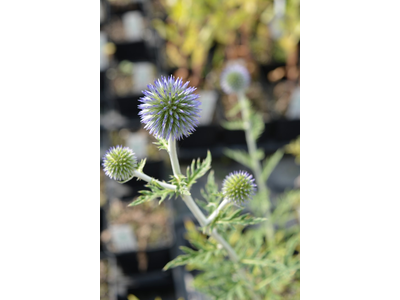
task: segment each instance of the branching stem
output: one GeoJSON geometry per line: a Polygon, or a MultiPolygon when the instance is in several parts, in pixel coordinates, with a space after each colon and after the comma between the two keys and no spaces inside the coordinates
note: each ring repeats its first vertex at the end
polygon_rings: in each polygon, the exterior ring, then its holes
{"type": "MultiPolygon", "coordinates": [[[[197,219],[201,226],[207,226],[207,219],[201,211],[190,195],[182,195],[183,200],[189,209],[197,219]]],[[[168,143],[169,154],[174,175],[174,176],[178,177],[181,173],[176,151],[176,142],[171,136],[168,143]]],[[[229,256],[234,262],[238,262],[239,258],[234,250],[218,233],[215,228],[210,234],[227,250],[229,256]]]]}
{"type": "Polygon", "coordinates": [[[212,213],[207,219],[206,225],[210,224],[217,216],[222,209],[228,204],[229,204],[229,200],[228,199],[224,199],[220,204],[217,209],[213,212],[212,213]]]}

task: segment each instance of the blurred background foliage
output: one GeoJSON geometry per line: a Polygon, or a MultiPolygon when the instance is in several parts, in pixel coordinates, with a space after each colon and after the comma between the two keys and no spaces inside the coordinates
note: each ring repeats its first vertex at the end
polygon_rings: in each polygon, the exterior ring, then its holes
{"type": "Polygon", "coordinates": [[[275,62],[284,62],[295,50],[300,38],[300,16],[299,12],[300,4],[299,0],[201,0],[159,0],[158,5],[159,10],[152,22],[154,27],[166,42],[166,54],[169,67],[177,69],[176,75],[188,79],[196,86],[214,85],[218,75],[213,76],[213,71],[218,74],[226,61],[240,58],[246,61],[247,67],[251,73],[257,73],[257,65],[275,62]],[[206,78],[210,81],[202,82],[201,78],[206,78]]]}

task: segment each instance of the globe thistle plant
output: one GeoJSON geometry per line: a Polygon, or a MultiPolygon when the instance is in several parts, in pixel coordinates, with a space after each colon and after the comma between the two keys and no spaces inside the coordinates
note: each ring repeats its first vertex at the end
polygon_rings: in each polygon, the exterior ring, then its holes
{"type": "MultiPolygon", "coordinates": [[[[143,92],[144,96],[139,101],[141,122],[145,124],[145,129],[159,139],[159,148],[167,151],[170,158],[173,176],[166,182],[149,176],[143,172],[146,160],[144,158],[139,164],[132,150],[126,147],[118,146],[109,149],[103,159],[104,172],[112,179],[125,183],[135,177],[146,182],[147,189],[141,192],[129,206],[133,206],[158,199],[160,203],[175,196],[179,196],[198,222],[200,228],[193,224],[188,239],[197,249],[181,247],[183,253],[164,266],[163,270],[187,264],[199,269],[203,275],[196,276],[196,285],[215,299],[221,299],[228,295],[233,299],[252,299],[257,300],[273,298],[274,290],[268,285],[272,279],[298,269],[297,259],[288,259],[289,264],[270,269],[271,274],[266,277],[264,272],[253,272],[253,265],[265,266],[278,255],[269,252],[283,249],[275,248],[274,231],[268,229],[266,248],[258,233],[252,234],[250,227],[245,234],[243,228],[266,221],[265,218],[252,216],[248,213],[242,213],[243,209],[232,204],[241,204],[252,199],[255,194],[257,186],[252,175],[244,171],[234,171],[223,180],[222,193],[218,188],[213,172],[209,173],[207,183],[202,191],[203,201],[196,201],[192,198],[191,191],[192,186],[211,169],[211,155],[209,151],[204,161],[194,159],[184,175],[177,155],[176,141],[191,134],[198,124],[200,103],[193,87],[188,87],[189,82],[183,83],[181,79],[171,76],[158,79],[143,92]],[[210,281],[209,278],[220,278],[217,282],[210,281]],[[237,242],[231,243],[233,236],[237,242]],[[232,263],[226,261],[228,256],[232,263]],[[252,256],[247,258],[247,253],[252,256]]],[[[250,77],[245,68],[239,65],[232,65],[224,71],[221,83],[225,91],[237,93],[240,102],[244,104],[244,93],[250,82],[250,77]]],[[[250,160],[257,160],[256,145],[249,144],[250,160]]],[[[286,247],[285,255],[293,257],[295,242],[293,247],[286,247]]],[[[254,162],[252,170],[256,178],[260,178],[261,169],[256,169],[254,162]]],[[[251,118],[249,112],[244,114],[248,125],[251,118]]],[[[257,181],[261,194],[263,187],[263,181],[257,181]]]]}
{"type": "Polygon", "coordinates": [[[103,158],[103,165],[105,174],[112,179],[117,180],[126,180],[132,177],[137,167],[137,160],[132,150],[127,147],[117,146],[109,149],[103,158]]]}
{"type": "Polygon", "coordinates": [[[250,76],[246,68],[239,64],[234,64],[226,67],[221,74],[221,80],[220,84],[224,92],[228,94],[245,92],[245,90],[249,87],[250,81],[250,76]]]}
{"type": "Polygon", "coordinates": [[[154,85],[148,85],[148,90],[143,91],[144,96],[139,101],[143,103],[138,106],[141,110],[139,114],[141,118],[141,122],[145,124],[145,129],[158,138],[169,139],[171,136],[174,140],[178,140],[185,136],[190,135],[195,129],[199,122],[198,120],[200,111],[199,106],[202,102],[195,100],[200,96],[193,93],[197,88],[192,87],[188,87],[189,82],[183,83],[182,78],[175,79],[172,75],[168,78],[162,77],[154,82],[154,85]]]}
{"type": "Polygon", "coordinates": [[[223,183],[222,192],[225,198],[232,202],[240,205],[247,201],[252,199],[252,196],[254,196],[256,191],[256,186],[253,176],[248,173],[244,171],[236,171],[231,173],[224,179],[223,183]]]}

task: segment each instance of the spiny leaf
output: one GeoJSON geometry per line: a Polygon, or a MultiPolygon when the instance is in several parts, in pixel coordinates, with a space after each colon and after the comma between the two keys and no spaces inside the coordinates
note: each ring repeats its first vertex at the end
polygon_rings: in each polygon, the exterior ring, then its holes
{"type": "Polygon", "coordinates": [[[241,263],[249,265],[266,266],[272,267],[276,269],[283,270],[287,269],[286,268],[286,266],[284,264],[270,260],[266,259],[243,259],[242,258],[241,263]]]}
{"type": "Polygon", "coordinates": [[[187,188],[189,189],[195,183],[197,179],[203,176],[211,167],[211,155],[209,151],[208,150],[206,160],[205,158],[201,164],[200,159],[194,160],[192,162],[191,166],[187,168],[186,178],[187,188]]]}
{"type": "Polygon", "coordinates": [[[179,175],[177,176],[171,176],[172,178],[170,182],[172,184],[176,186],[177,187],[175,191],[176,196],[183,195],[191,195],[188,188],[186,179],[185,178],[183,175],[179,175]]]}
{"type": "Polygon", "coordinates": [[[275,273],[274,275],[270,276],[264,280],[257,284],[257,285],[255,288],[255,290],[259,290],[269,284],[274,281],[281,276],[285,275],[286,274],[297,270],[297,267],[291,267],[293,268],[288,268],[279,272],[275,273]]]}
{"type": "Polygon", "coordinates": [[[207,182],[205,186],[205,189],[200,190],[201,194],[208,203],[207,204],[204,208],[209,214],[212,211],[217,207],[220,202],[222,198],[222,194],[218,191],[218,187],[216,183],[215,182],[214,175],[214,171],[210,171],[209,176],[208,174],[207,182]]]}
{"type": "Polygon", "coordinates": [[[163,269],[165,271],[171,268],[173,268],[182,265],[186,265],[190,260],[192,256],[190,255],[180,255],[165,265],[163,269]]]}
{"type": "Polygon", "coordinates": [[[187,254],[196,254],[196,251],[188,247],[184,246],[180,246],[179,248],[184,252],[187,254]]]}
{"type": "Polygon", "coordinates": [[[242,120],[236,120],[234,121],[225,121],[221,122],[221,126],[228,130],[243,130],[245,129],[244,124],[242,120]]]}
{"type": "Polygon", "coordinates": [[[246,226],[260,223],[266,221],[266,219],[264,218],[260,218],[254,217],[247,213],[245,214],[241,214],[242,210],[243,209],[238,209],[240,210],[237,210],[232,214],[228,216],[220,214],[219,216],[221,216],[220,218],[216,218],[215,224],[220,224],[239,225],[246,226]]]}
{"type": "Polygon", "coordinates": [[[202,209],[207,210],[207,206],[208,204],[204,201],[198,199],[194,199],[194,200],[198,206],[200,206],[202,209]]]}
{"type": "Polygon", "coordinates": [[[177,266],[190,264],[191,265],[197,265],[206,264],[213,256],[218,255],[222,252],[213,250],[206,250],[208,251],[202,250],[196,251],[191,249],[187,247],[180,247],[183,251],[187,253],[188,254],[180,255],[166,265],[163,269],[163,270],[167,270],[170,268],[177,267],[177,266]]]}
{"type": "MultiPolygon", "coordinates": [[[[245,151],[243,150],[239,150],[225,149],[223,152],[225,155],[239,163],[251,169],[254,169],[254,165],[250,155],[245,151]]],[[[260,160],[264,158],[264,152],[261,148],[256,151],[256,160],[260,160]]]]}
{"type": "Polygon", "coordinates": [[[284,155],[284,151],[281,149],[279,149],[272,155],[267,159],[265,160],[263,165],[262,176],[264,181],[268,181],[267,180],[272,172],[275,168],[283,156],[284,155]]]}
{"type": "Polygon", "coordinates": [[[139,172],[143,172],[143,168],[144,168],[146,162],[146,158],[142,159],[138,165],[137,170],[139,172]]]}
{"type": "Polygon", "coordinates": [[[167,140],[162,138],[156,137],[157,141],[158,142],[153,142],[153,144],[155,144],[159,149],[160,150],[167,150],[168,152],[168,142],[167,140]]]}
{"type": "Polygon", "coordinates": [[[174,194],[174,191],[165,189],[162,189],[158,184],[153,181],[148,184],[144,186],[150,188],[150,190],[144,190],[140,191],[141,195],[140,196],[136,198],[137,199],[128,205],[129,206],[135,206],[155,199],[160,198],[159,203],[160,205],[167,197],[171,198],[174,194]]]}
{"type": "Polygon", "coordinates": [[[255,140],[256,140],[260,137],[264,130],[265,126],[262,114],[254,111],[251,111],[250,116],[250,126],[252,135],[255,140]]]}

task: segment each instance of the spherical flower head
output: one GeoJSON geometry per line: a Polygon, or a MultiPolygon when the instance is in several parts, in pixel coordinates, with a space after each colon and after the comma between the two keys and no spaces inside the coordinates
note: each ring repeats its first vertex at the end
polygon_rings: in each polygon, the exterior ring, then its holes
{"type": "Polygon", "coordinates": [[[224,197],[230,201],[239,204],[239,205],[243,203],[248,200],[251,200],[255,194],[256,190],[256,186],[253,176],[248,173],[244,171],[236,171],[231,173],[224,179],[223,183],[222,192],[224,197]]]}
{"type": "Polygon", "coordinates": [[[243,66],[239,64],[233,64],[235,65],[230,65],[225,68],[221,75],[221,86],[224,92],[228,94],[243,92],[249,87],[250,83],[250,76],[248,70],[243,66]]]}
{"type": "Polygon", "coordinates": [[[162,77],[154,82],[154,85],[148,85],[148,90],[143,91],[144,96],[139,101],[143,103],[138,106],[141,110],[139,114],[141,117],[141,122],[145,124],[145,128],[153,135],[159,138],[169,139],[170,136],[176,140],[189,135],[194,131],[199,122],[198,119],[200,110],[198,106],[202,103],[196,100],[199,96],[193,93],[197,88],[192,87],[188,87],[189,82],[183,83],[181,78],[175,79],[172,75],[168,78],[162,77]]]}
{"type": "Polygon", "coordinates": [[[128,179],[132,177],[134,172],[137,167],[137,160],[132,150],[127,147],[117,146],[115,147],[111,147],[108,151],[103,158],[103,165],[105,174],[112,179],[122,181],[128,179]]]}

